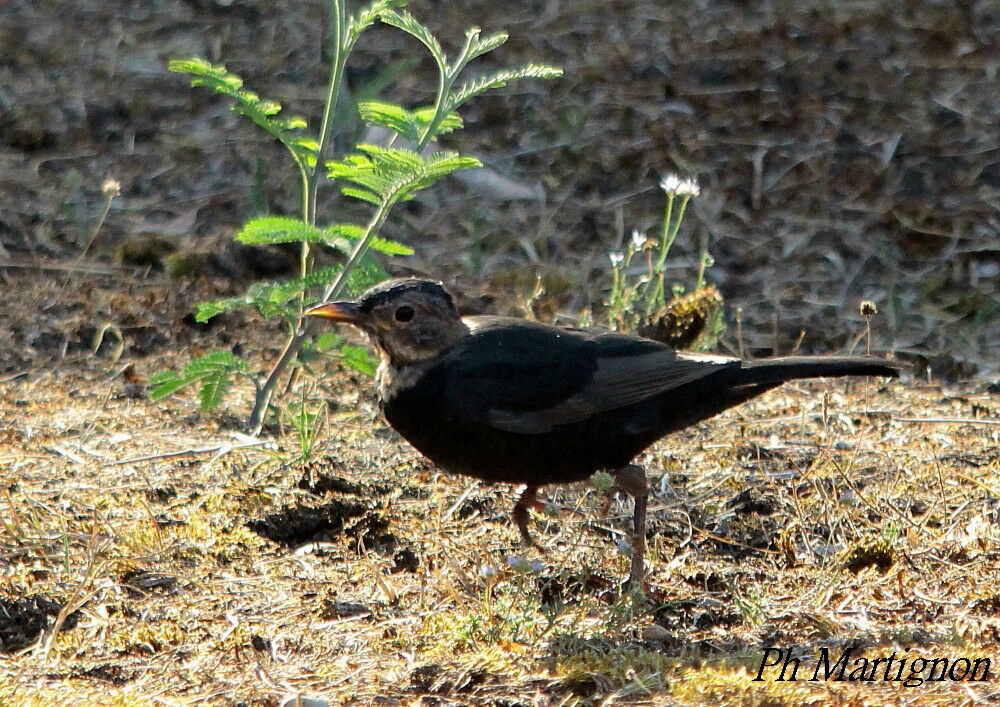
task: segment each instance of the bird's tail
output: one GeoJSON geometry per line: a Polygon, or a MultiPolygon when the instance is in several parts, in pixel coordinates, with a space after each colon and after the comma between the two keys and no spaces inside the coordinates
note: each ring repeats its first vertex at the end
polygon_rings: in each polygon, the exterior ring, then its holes
{"type": "Polygon", "coordinates": [[[738,374],[737,385],[774,386],[789,380],[822,377],[853,376],[873,376],[896,377],[905,366],[897,362],[875,357],[857,356],[805,356],[803,357],[782,357],[744,363],[738,374]]]}

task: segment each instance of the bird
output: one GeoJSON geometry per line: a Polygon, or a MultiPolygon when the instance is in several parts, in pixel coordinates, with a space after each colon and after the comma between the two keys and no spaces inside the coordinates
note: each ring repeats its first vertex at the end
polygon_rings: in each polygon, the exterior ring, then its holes
{"type": "Polygon", "coordinates": [[[419,278],[391,279],[369,288],[354,301],[328,302],[308,309],[306,315],[357,327],[369,336],[380,360],[375,377],[377,396],[385,421],[442,470],[491,482],[502,482],[523,486],[511,516],[524,545],[538,548],[529,531],[530,511],[544,508],[538,497],[540,487],[586,480],[601,470],[612,474],[615,488],[634,497],[631,565],[627,585],[641,592],[645,577],[645,535],[648,482],[644,468],[632,462],[637,455],[662,437],[705,420],[791,380],[832,376],[899,376],[900,363],[871,356],[795,356],[749,361],[727,356],[678,351],[665,344],[635,335],[559,326],[506,316],[461,316],[449,291],[438,281],[419,278]]]}

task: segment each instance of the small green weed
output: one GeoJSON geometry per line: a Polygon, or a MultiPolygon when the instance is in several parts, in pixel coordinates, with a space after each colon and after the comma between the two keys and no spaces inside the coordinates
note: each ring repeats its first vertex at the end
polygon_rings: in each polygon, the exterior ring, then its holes
{"type": "Polygon", "coordinates": [[[286,149],[300,176],[301,212],[298,217],[267,215],[249,220],[235,237],[241,243],[251,245],[295,243],[299,252],[299,277],[288,281],[255,283],[243,295],[200,304],[195,315],[199,323],[232,309],[253,306],[262,316],[282,318],[288,331],[282,354],[266,375],[252,374],[245,361],[228,352],[211,352],[194,361],[181,371],[164,371],[152,378],[152,399],[163,398],[191,385],[200,385],[200,405],[208,410],[219,404],[235,376],[247,376],[255,387],[255,402],[247,424],[255,435],[260,431],[278,383],[291,367],[311,374],[309,363],[331,355],[345,365],[369,374],[375,369],[368,353],[334,336],[323,336],[312,343],[313,323],[304,321],[303,314],[311,304],[358,292],[386,277],[371,252],[390,258],[412,254],[412,248],[377,236],[394,205],[407,200],[454,171],[482,166],[476,158],[448,151],[429,152],[425,150],[438,137],[464,127],[458,108],[477,95],[520,79],[557,77],[562,71],[535,63],[487,74],[464,82],[458,80],[470,62],[502,45],[508,37],[503,33],[484,35],[478,27],[467,30],[463,46],[450,59],[431,31],[404,9],[407,0],[375,0],[348,16],[345,0],[330,0],[329,77],[326,98],[318,131],[311,132],[306,118],[282,114],[282,106],[245,88],[243,80],[223,67],[195,58],[172,60],[169,69],[190,75],[192,83],[228,97],[234,110],[277,139],[286,149]],[[386,145],[356,143],[342,155],[329,159],[338,98],[343,92],[348,58],[364,32],[378,21],[410,34],[429,52],[439,71],[434,104],[410,108],[377,99],[354,102],[353,109],[362,122],[390,129],[396,136],[386,145]],[[341,194],[368,203],[371,212],[366,222],[321,224],[316,204],[320,185],[338,182],[341,194]],[[317,250],[340,252],[342,262],[331,267],[317,267],[317,250]]]}
{"type": "Polygon", "coordinates": [[[707,248],[701,252],[695,286],[688,295],[681,284],[671,286],[671,297],[667,299],[666,260],[679,232],[689,201],[700,193],[695,180],[668,175],[659,182],[665,194],[664,211],[661,228],[657,238],[652,238],[635,229],[623,252],[609,253],[612,270],[607,315],[608,326],[617,331],[633,331],[681,348],[709,349],[716,343],[724,328],[721,297],[715,288],[705,283],[705,269],[715,263],[707,248]],[[633,275],[637,257],[645,260],[640,266],[641,274],[633,275]]]}

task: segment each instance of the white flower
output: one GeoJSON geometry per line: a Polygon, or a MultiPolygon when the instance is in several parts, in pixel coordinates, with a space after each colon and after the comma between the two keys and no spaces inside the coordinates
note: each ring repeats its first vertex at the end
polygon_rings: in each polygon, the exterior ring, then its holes
{"type": "Polygon", "coordinates": [[[120,182],[112,178],[108,178],[102,183],[101,188],[103,194],[107,197],[112,198],[116,197],[120,194],[121,186],[120,182]]]}
{"type": "Polygon", "coordinates": [[[608,257],[611,263],[612,267],[617,267],[623,263],[624,259],[624,255],[621,253],[611,252],[608,257]]]}
{"type": "Polygon", "coordinates": [[[698,196],[700,192],[700,187],[695,179],[686,179],[680,185],[676,193],[680,195],[686,195],[692,197],[698,196]]]}
{"type": "Polygon", "coordinates": [[[682,179],[676,175],[668,174],[660,180],[660,187],[668,194],[679,195],[693,197],[698,196],[700,189],[696,179],[682,179]]]}
{"type": "Polygon", "coordinates": [[[634,229],[631,236],[631,240],[632,246],[634,250],[641,250],[645,245],[647,240],[645,234],[642,234],[638,229],[634,229]]]}
{"type": "Polygon", "coordinates": [[[676,193],[681,184],[681,179],[676,175],[672,174],[668,174],[661,179],[660,186],[667,194],[676,193]]]}

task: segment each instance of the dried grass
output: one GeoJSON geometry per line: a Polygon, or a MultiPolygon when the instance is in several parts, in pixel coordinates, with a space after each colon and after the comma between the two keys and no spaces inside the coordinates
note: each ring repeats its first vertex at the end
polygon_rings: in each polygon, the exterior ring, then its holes
{"type": "MultiPolygon", "coordinates": [[[[815,382],[794,384],[658,445],[643,459],[652,473],[654,493],[650,516],[653,604],[646,610],[616,596],[629,561],[614,546],[627,527],[629,507],[618,500],[607,518],[598,518],[599,495],[581,486],[550,489],[549,498],[565,513],[539,520],[538,535],[551,550],[540,573],[509,568],[505,558],[520,551],[509,519],[511,492],[440,474],[378,422],[364,383],[335,373],[328,383],[345,406],[330,421],[337,433],[310,463],[280,463],[297,455],[297,439],[279,434],[273,450],[247,446],[220,455],[215,450],[232,444],[233,414],[200,415],[182,398],[151,405],[136,389],[151,372],[175,361],[180,341],[191,349],[216,345],[235,334],[228,326],[195,335],[182,328],[183,301],[157,309],[179,338],[156,351],[115,362],[97,353],[22,352],[33,364],[0,385],[0,462],[9,480],[0,495],[0,603],[37,617],[32,626],[0,624],[9,652],[0,663],[0,700],[7,704],[274,704],[285,695],[304,694],[338,704],[519,704],[800,703],[805,700],[851,704],[939,703],[988,694],[989,683],[929,683],[918,690],[883,684],[750,682],[765,645],[837,648],[857,644],[871,657],[904,650],[914,655],[994,655],[998,637],[998,521],[1000,411],[991,395],[910,382],[815,382]]],[[[38,287],[25,277],[23,304],[0,315],[8,329],[24,324],[61,283],[38,287]]],[[[101,303],[116,290],[91,286],[89,302],[101,303]]],[[[87,314],[81,292],[70,287],[64,297],[87,314]]],[[[243,410],[250,391],[238,390],[229,409],[243,410]]],[[[240,322],[241,337],[258,326],[240,322]]]]}

